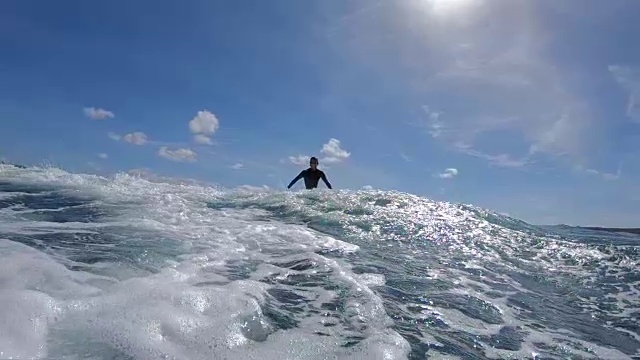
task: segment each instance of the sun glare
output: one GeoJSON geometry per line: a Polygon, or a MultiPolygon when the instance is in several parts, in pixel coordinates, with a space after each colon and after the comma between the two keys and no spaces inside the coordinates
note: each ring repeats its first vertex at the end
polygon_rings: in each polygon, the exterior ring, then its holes
{"type": "Polygon", "coordinates": [[[477,0],[426,0],[430,6],[434,15],[441,16],[448,16],[457,14],[466,9],[473,3],[477,0]]]}

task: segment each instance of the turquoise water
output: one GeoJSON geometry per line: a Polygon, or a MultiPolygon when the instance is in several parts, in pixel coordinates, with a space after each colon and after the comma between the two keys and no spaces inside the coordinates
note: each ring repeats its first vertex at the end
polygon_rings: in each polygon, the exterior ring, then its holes
{"type": "Polygon", "coordinates": [[[121,174],[109,178],[65,172],[57,169],[21,169],[5,166],[0,171],[0,358],[258,359],[640,359],[640,298],[639,237],[564,227],[538,227],[477,207],[437,202],[397,191],[310,191],[288,192],[254,188],[226,189],[171,180],[152,180],[121,174]]]}

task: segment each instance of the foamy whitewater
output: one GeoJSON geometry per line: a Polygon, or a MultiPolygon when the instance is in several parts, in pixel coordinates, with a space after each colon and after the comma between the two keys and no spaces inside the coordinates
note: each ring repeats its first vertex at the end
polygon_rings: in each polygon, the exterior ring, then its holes
{"type": "Polygon", "coordinates": [[[109,178],[71,173],[56,169],[0,166],[0,358],[97,359],[640,359],[640,297],[639,238],[558,227],[542,228],[474,207],[432,201],[402,192],[322,190],[292,192],[246,187],[231,190],[185,182],[119,174],[109,178]]]}

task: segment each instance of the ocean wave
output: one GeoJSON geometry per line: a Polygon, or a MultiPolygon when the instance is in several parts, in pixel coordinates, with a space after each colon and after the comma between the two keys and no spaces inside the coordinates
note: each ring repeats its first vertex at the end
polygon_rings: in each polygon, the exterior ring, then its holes
{"type": "Polygon", "coordinates": [[[145,359],[254,358],[302,359],[351,358],[373,359],[464,358],[630,359],[639,356],[640,275],[638,243],[633,238],[558,227],[541,227],[470,205],[437,202],[402,192],[374,190],[323,190],[290,192],[250,187],[231,189],[193,181],[123,173],[108,177],[70,173],[56,168],[19,169],[3,165],[0,174],[0,357],[50,358],[109,357],[145,359]]]}

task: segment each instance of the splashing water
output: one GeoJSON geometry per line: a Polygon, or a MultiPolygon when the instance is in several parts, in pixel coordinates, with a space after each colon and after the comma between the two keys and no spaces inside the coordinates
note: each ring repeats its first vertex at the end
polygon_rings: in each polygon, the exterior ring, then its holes
{"type": "Polygon", "coordinates": [[[122,174],[109,178],[69,173],[56,169],[0,167],[0,358],[249,359],[532,359],[640,359],[640,278],[638,237],[539,227],[474,207],[435,202],[405,193],[377,191],[311,191],[289,192],[242,188],[231,190],[176,181],[153,181],[122,174]]]}

